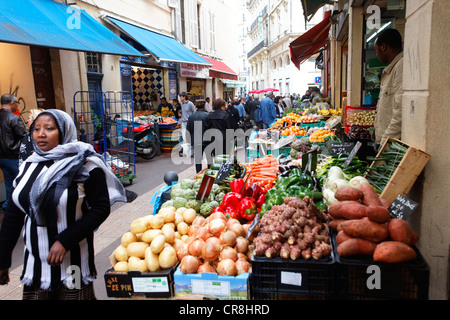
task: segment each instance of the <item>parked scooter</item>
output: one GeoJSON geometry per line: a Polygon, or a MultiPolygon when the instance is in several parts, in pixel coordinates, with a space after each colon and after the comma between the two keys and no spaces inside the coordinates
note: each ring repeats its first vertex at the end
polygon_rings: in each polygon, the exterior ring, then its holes
{"type": "Polygon", "coordinates": [[[134,128],[130,125],[122,130],[121,134],[124,139],[123,144],[125,144],[128,142],[133,141],[135,148],[135,152],[136,156],[139,156],[146,160],[151,160],[156,156],[158,152],[156,143],[159,139],[155,131],[154,124],[143,124],[138,127],[134,128]],[[147,137],[150,136],[150,138],[147,137]]]}

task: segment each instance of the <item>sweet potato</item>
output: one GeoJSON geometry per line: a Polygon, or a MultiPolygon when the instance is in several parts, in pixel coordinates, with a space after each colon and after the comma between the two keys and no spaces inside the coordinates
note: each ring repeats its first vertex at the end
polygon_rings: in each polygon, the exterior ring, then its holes
{"type": "Polygon", "coordinates": [[[367,216],[368,207],[362,204],[352,204],[346,203],[342,205],[341,209],[341,213],[344,218],[350,220],[357,219],[361,219],[367,216]]]}
{"type": "Polygon", "coordinates": [[[368,205],[367,215],[368,219],[374,222],[381,223],[386,223],[390,218],[390,213],[388,209],[382,206],[378,206],[370,205],[369,207],[368,205]]]}
{"type": "Polygon", "coordinates": [[[334,197],[339,201],[349,201],[351,200],[356,201],[363,198],[363,192],[360,190],[353,187],[345,186],[344,187],[340,187],[335,193],[334,197]]]}
{"type": "Polygon", "coordinates": [[[336,236],[336,242],[338,245],[345,241],[349,239],[353,239],[353,238],[349,236],[342,230],[341,231],[340,230],[336,236]]]}
{"type": "Polygon", "coordinates": [[[352,238],[345,241],[338,245],[337,250],[338,254],[342,257],[348,257],[360,255],[365,255],[372,256],[377,246],[377,244],[373,242],[368,240],[352,238]]]}
{"type": "Polygon", "coordinates": [[[341,229],[348,235],[355,238],[359,238],[376,242],[380,242],[386,239],[389,235],[388,228],[384,225],[367,220],[363,219],[358,220],[349,220],[344,222],[340,224],[341,229]]]}
{"type": "Polygon", "coordinates": [[[360,186],[360,189],[363,194],[362,200],[365,205],[368,206],[372,205],[377,206],[382,206],[382,202],[381,202],[379,197],[374,188],[369,184],[364,184],[360,186]]]}
{"type": "Polygon", "coordinates": [[[389,209],[390,205],[391,207],[391,202],[390,202],[387,200],[383,198],[379,198],[380,202],[381,202],[382,206],[388,209],[389,209]]]}
{"type": "Polygon", "coordinates": [[[335,219],[342,219],[343,217],[341,211],[342,205],[347,204],[361,204],[357,201],[338,201],[329,206],[328,211],[329,214],[335,219]]]}
{"type": "Polygon", "coordinates": [[[340,224],[343,222],[348,221],[345,219],[337,219],[330,221],[328,224],[329,228],[334,229],[332,230],[340,231],[340,224]]]}
{"type": "Polygon", "coordinates": [[[373,259],[375,262],[394,263],[408,262],[417,258],[417,255],[413,248],[406,244],[402,242],[396,241],[386,241],[377,245],[377,246],[373,254],[373,259]]]}
{"type": "Polygon", "coordinates": [[[388,225],[389,235],[392,240],[402,242],[409,245],[414,245],[417,243],[418,239],[418,235],[412,231],[408,223],[405,221],[401,219],[392,219],[389,223],[388,225]]]}

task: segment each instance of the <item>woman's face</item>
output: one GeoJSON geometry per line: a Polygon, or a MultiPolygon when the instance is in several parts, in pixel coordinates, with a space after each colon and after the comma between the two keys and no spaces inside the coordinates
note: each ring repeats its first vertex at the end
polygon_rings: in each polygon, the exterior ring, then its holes
{"type": "Polygon", "coordinates": [[[41,115],[36,119],[33,134],[33,138],[36,144],[40,150],[45,151],[49,151],[59,145],[59,132],[55,121],[52,116],[48,115],[41,115]]]}

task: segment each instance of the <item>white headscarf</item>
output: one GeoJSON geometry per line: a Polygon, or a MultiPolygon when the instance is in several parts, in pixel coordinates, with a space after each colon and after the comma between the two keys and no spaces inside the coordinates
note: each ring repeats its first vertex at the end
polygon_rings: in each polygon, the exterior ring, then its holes
{"type": "MultiPolygon", "coordinates": [[[[29,214],[35,223],[40,226],[46,226],[46,221],[45,214],[40,209],[47,191],[55,185],[55,191],[52,204],[55,209],[58,204],[62,193],[69,187],[72,182],[85,182],[89,176],[85,163],[89,161],[99,168],[103,170],[105,174],[111,205],[117,202],[127,202],[126,190],[120,181],[113,173],[110,166],[106,163],[102,156],[95,152],[94,148],[89,144],[77,141],[77,137],[76,128],[73,119],[66,113],[62,111],[54,109],[46,110],[39,114],[35,121],[41,116],[47,114],[54,118],[59,131],[60,144],[54,148],[48,151],[41,151],[32,139],[35,152],[25,162],[37,163],[52,160],[54,162],[45,173],[40,175],[33,184],[30,194],[30,210],[29,214]]],[[[34,127],[34,122],[30,129],[30,133],[34,127]]]]}

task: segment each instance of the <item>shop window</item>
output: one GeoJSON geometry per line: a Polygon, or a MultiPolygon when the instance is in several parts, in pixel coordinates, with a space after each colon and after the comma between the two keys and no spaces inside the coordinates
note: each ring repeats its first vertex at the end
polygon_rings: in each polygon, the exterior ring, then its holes
{"type": "Polygon", "coordinates": [[[101,54],[97,53],[86,52],[85,55],[87,71],[89,73],[102,73],[101,54]]]}

